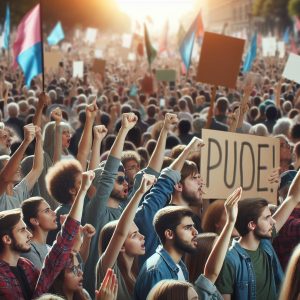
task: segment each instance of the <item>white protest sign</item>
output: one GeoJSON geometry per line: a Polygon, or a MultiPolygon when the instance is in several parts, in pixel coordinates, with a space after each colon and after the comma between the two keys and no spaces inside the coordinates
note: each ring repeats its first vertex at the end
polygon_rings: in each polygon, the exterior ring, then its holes
{"type": "Polygon", "coordinates": [[[128,34],[123,34],[122,37],[122,47],[125,48],[129,49],[131,47],[132,41],[132,35],[128,34]]]}
{"type": "Polygon", "coordinates": [[[84,68],[83,61],[74,61],[73,64],[73,76],[74,78],[78,77],[79,78],[83,78],[83,74],[84,68]]]}
{"type": "Polygon", "coordinates": [[[103,58],[103,50],[99,49],[96,49],[94,53],[95,58],[103,58]]]}
{"type": "Polygon", "coordinates": [[[270,138],[251,135],[234,133],[202,129],[202,138],[206,144],[201,151],[201,173],[206,183],[206,190],[205,199],[226,199],[229,194],[236,188],[240,186],[243,188],[243,198],[248,198],[259,197],[267,199],[271,203],[277,204],[277,190],[276,184],[271,184],[268,179],[273,169],[279,167],[279,140],[275,138],[270,138]]]}
{"type": "Polygon", "coordinates": [[[300,84],[300,71],[299,73],[300,67],[300,56],[297,55],[293,53],[290,53],[289,57],[286,64],[285,68],[283,72],[283,77],[284,77],[295,82],[300,84]]]}
{"type": "Polygon", "coordinates": [[[136,56],[135,53],[131,52],[128,54],[128,60],[131,61],[135,61],[136,60],[136,56]]]}
{"type": "Polygon", "coordinates": [[[277,41],[277,49],[279,54],[279,58],[284,58],[285,54],[285,43],[283,41],[279,41],[278,43],[277,41]]]}
{"type": "Polygon", "coordinates": [[[277,38],[273,37],[262,38],[262,44],[263,56],[266,57],[271,56],[275,56],[276,54],[277,46],[276,39],[277,38]]]}
{"type": "Polygon", "coordinates": [[[85,40],[87,43],[91,43],[91,44],[95,42],[96,41],[97,33],[97,29],[93,28],[87,28],[86,33],[85,40]]]}

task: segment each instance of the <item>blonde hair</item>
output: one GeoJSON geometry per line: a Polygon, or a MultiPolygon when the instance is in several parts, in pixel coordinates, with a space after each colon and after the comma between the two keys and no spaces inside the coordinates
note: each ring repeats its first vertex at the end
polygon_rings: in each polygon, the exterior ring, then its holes
{"type": "Polygon", "coordinates": [[[300,243],[295,249],[291,257],[286,270],[286,275],[283,282],[280,294],[279,300],[293,300],[300,299],[300,243]]]}

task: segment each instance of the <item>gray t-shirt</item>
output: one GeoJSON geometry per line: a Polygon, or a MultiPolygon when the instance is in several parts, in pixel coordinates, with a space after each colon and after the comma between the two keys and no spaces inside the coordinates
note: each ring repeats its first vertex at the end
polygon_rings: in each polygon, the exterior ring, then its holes
{"type": "Polygon", "coordinates": [[[40,244],[32,241],[31,245],[31,249],[30,252],[26,253],[23,253],[21,256],[28,259],[29,260],[34,264],[37,269],[41,270],[44,262],[44,260],[50,249],[50,246],[46,244],[40,244]]]}
{"type": "MultiPolygon", "coordinates": [[[[112,268],[114,272],[116,275],[118,282],[118,290],[117,299],[120,300],[129,300],[133,299],[133,296],[130,295],[126,285],[125,281],[117,264],[117,261],[114,266],[112,268]]],[[[101,257],[98,262],[96,269],[97,288],[98,287],[99,288],[101,284],[102,283],[106,273],[106,269],[104,273],[104,271],[102,267],[102,257],[101,257]]]]}
{"type": "Polygon", "coordinates": [[[1,195],[0,196],[0,211],[1,211],[18,208],[20,207],[22,202],[26,199],[30,197],[30,191],[28,190],[28,186],[25,177],[22,181],[13,188],[13,194],[12,196],[8,195],[5,193],[1,195]]]}

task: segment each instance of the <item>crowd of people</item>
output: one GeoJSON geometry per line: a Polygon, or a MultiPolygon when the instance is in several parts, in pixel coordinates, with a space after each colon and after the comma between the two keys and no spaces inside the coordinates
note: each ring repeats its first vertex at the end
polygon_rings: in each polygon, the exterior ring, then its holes
{"type": "MultiPolygon", "coordinates": [[[[257,57],[250,74],[240,73],[235,90],[195,82],[195,62],[187,75],[177,71],[177,80],[173,84],[155,80],[156,69],[180,66],[179,57],[170,55],[158,58],[150,71],[145,58],[137,57],[134,61],[115,56],[106,61],[105,76],[92,72],[90,58],[81,56],[81,47],[90,52],[90,47],[75,41],[56,70],[46,73],[44,92],[40,78],[35,78],[29,87],[24,86],[24,79],[20,70],[12,70],[6,53],[0,59],[0,299],[130,300],[207,299],[299,299],[300,295],[300,105],[300,84],[280,78],[286,59],[257,57]],[[270,180],[278,184],[278,205],[270,205],[268,199],[254,198],[241,200],[243,191],[240,186],[222,199],[211,199],[204,204],[205,183],[200,173],[201,149],[206,146],[201,137],[202,128],[277,138],[280,143],[280,169],[273,171],[270,180]],[[72,78],[72,62],[81,57],[85,61],[84,78],[72,78]]],[[[212,188],[218,189],[218,178],[212,188]]]]}

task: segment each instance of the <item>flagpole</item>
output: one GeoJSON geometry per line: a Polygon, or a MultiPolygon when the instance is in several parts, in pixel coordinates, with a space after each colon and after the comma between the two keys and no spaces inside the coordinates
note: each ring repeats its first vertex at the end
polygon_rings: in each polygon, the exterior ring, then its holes
{"type": "Polygon", "coordinates": [[[42,0],[40,0],[40,23],[41,45],[41,57],[42,75],[42,89],[43,93],[45,89],[45,85],[44,68],[44,49],[43,44],[44,46],[43,35],[43,16],[42,18],[43,13],[43,9],[42,0]]]}

